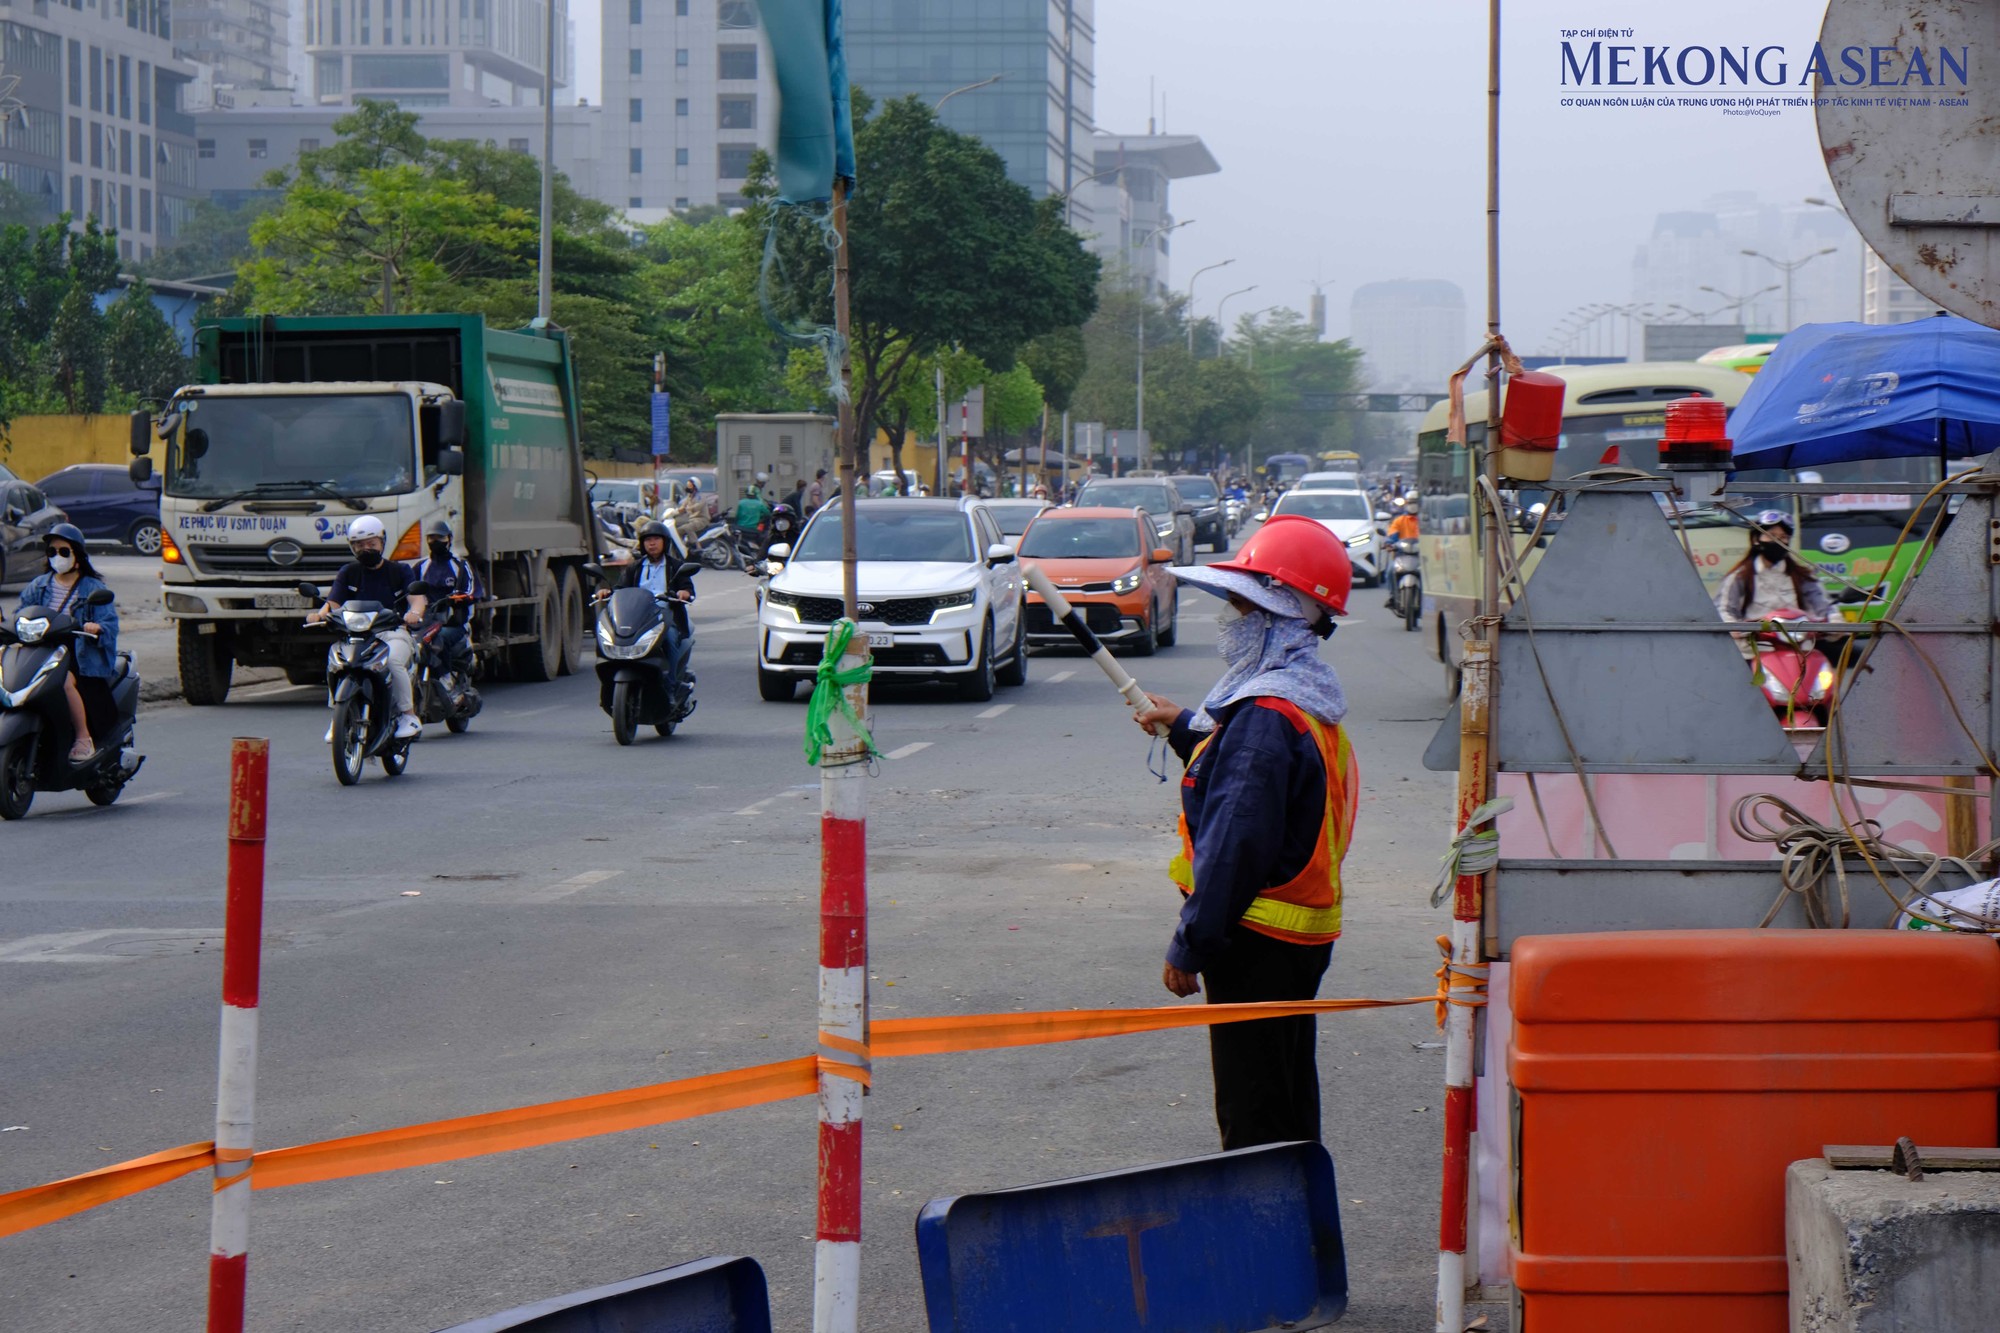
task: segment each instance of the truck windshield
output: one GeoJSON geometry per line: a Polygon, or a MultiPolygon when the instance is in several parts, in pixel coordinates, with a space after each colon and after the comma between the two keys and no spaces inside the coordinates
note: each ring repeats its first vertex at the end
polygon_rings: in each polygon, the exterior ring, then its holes
{"type": "Polygon", "coordinates": [[[330,490],[349,497],[406,493],[414,484],[415,447],[410,399],[395,394],[193,397],[184,402],[184,426],[169,448],[165,484],[167,495],[211,499],[251,492],[268,496],[323,494],[330,490]]]}

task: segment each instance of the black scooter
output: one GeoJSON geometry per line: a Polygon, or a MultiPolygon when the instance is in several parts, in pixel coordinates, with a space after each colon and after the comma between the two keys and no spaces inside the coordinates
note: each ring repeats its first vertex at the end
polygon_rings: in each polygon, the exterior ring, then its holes
{"type": "MultiPolygon", "coordinates": [[[[115,720],[107,734],[94,735],[98,750],[82,764],[71,764],[68,753],[75,739],[63,678],[70,672],[76,638],[86,636],[81,623],[68,614],[28,606],[0,628],[0,819],[17,820],[26,815],[36,793],[82,790],[94,805],[111,806],[145,760],[129,750],[135,727],[140,681],[127,654],[118,654],[116,675],[110,684],[115,720]]],[[[85,598],[85,607],[107,605],[116,599],[109,589],[101,589],[85,598]]]]}
{"type": "MultiPolygon", "coordinates": [[[[671,736],[678,724],[695,711],[695,675],[688,668],[693,633],[683,604],[673,599],[659,599],[642,587],[613,589],[599,605],[596,630],[600,707],[611,717],[615,739],[621,747],[633,744],[639,727],[650,724],[661,737],[671,736]]],[[[703,567],[698,563],[683,563],[672,580],[672,588],[691,586],[691,577],[703,567]]]]}
{"type": "MultiPolygon", "coordinates": [[[[330,743],[334,773],[341,786],[356,785],[369,758],[378,758],[386,775],[396,777],[406,770],[410,747],[417,738],[397,739],[394,733],[397,716],[390,676],[392,668],[389,646],[383,636],[403,626],[402,614],[377,602],[356,600],[345,603],[326,625],[345,635],[330,647],[327,662],[328,701],[334,716],[324,739],[330,743]]],[[[317,603],[325,599],[312,583],[300,583],[296,591],[317,603]]],[[[409,584],[409,593],[427,597],[433,590],[421,582],[409,584]]]]}
{"type": "Polygon", "coordinates": [[[455,670],[446,659],[443,632],[449,626],[452,609],[476,601],[470,594],[456,593],[431,599],[424,622],[415,635],[416,655],[413,665],[413,689],[417,715],[427,724],[443,722],[452,734],[463,734],[484,705],[468,671],[455,670]]]}

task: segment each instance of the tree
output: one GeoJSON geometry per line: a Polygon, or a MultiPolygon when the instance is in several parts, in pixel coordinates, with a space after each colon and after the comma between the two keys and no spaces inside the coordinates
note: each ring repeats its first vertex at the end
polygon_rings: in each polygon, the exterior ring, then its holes
{"type": "Polygon", "coordinates": [[[1321,452],[1351,448],[1361,442],[1354,414],[1304,408],[1305,395],[1347,394],[1360,389],[1361,352],[1346,340],[1324,342],[1296,311],[1279,310],[1266,323],[1254,323],[1245,317],[1238,322],[1232,353],[1238,350],[1253,366],[1266,394],[1265,410],[1252,437],[1259,457],[1275,451],[1321,452]]]}
{"type": "Polygon", "coordinates": [[[96,411],[102,409],[109,387],[102,355],[103,321],[95,299],[117,286],[119,263],[115,234],[103,232],[93,218],[80,231],[71,231],[69,214],[34,231],[18,225],[0,229],[0,355],[7,370],[0,377],[0,415],[39,411],[96,411]]]}
{"type": "MultiPolygon", "coordinates": [[[[1098,261],[1063,221],[1060,200],[1035,201],[1026,189],[1007,178],[1002,158],[976,139],[941,127],[930,107],[913,96],[891,101],[874,113],[866,94],[855,90],[857,183],[848,205],[854,409],[859,439],[869,441],[910,377],[935,352],[958,345],[996,371],[1009,368],[1025,343],[1041,334],[1083,323],[1094,306],[1098,261]]],[[[830,258],[818,225],[787,212],[779,215],[786,269],[782,285],[787,310],[830,324],[830,258]]],[[[760,175],[746,193],[760,222],[769,215],[768,180],[760,175]]]]}
{"type": "Polygon", "coordinates": [[[45,370],[66,411],[73,413],[97,413],[103,409],[106,391],[104,321],[92,298],[81,285],[72,285],[57,307],[44,352],[45,370]]]}
{"type": "Polygon", "coordinates": [[[106,361],[110,379],[124,393],[136,399],[164,399],[190,378],[187,358],[182,354],[180,338],[152,300],[143,283],[130,286],[105,314],[106,361]]]}

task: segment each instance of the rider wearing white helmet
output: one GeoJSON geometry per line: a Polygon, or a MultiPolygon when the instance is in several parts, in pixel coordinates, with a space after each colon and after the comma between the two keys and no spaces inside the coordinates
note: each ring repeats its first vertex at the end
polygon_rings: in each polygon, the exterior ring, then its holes
{"type": "MultiPolygon", "coordinates": [[[[338,570],[323,607],[308,618],[325,622],[347,601],[366,601],[403,609],[406,625],[421,623],[428,599],[408,590],[415,577],[403,563],[385,558],[386,530],[378,517],[365,514],[349,523],[346,536],[355,559],[338,570]]],[[[399,628],[383,635],[391,660],[390,680],[398,715],[395,734],[399,739],[415,737],[422,729],[414,710],[410,665],[414,655],[414,643],[406,629],[399,628]]]]}
{"type": "MultiPolygon", "coordinates": [[[[1773,508],[1758,515],[1753,523],[1748,553],[1725,574],[1715,595],[1715,603],[1724,620],[1760,621],[1777,610],[1796,609],[1812,619],[1823,621],[1833,619],[1833,607],[1812,566],[1795,556],[1791,546],[1795,530],[1790,514],[1773,508]]],[[[1747,656],[1753,655],[1748,640],[1738,635],[1738,645],[1747,656]]]]}

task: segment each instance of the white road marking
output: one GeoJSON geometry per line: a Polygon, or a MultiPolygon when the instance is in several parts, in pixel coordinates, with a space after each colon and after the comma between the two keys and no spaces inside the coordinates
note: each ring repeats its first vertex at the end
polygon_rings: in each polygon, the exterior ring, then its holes
{"type": "Polygon", "coordinates": [[[556,711],[572,706],[564,704],[558,704],[529,709],[503,710],[501,716],[513,718],[526,718],[556,711]]]}
{"type": "Polygon", "coordinates": [[[1073,678],[1076,673],[1072,670],[1063,670],[1046,678],[1046,684],[1058,684],[1073,678]]]}
{"type": "Polygon", "coordinates": [[[996,718],[1013,708],[1013,703],[997,704],[974,715],[976,719],[989,719],[996,718]]]}
{"type": "Polygon", "coordinates": [[[736,816],[751,816],[759,813],[767,806],[780,798],[776,796],[772,796],[733,812],[736,816]]]}
{"type": "Polygon", "coordinates": [[[193,952],[189,945],[207,941],[220,949],[224,933],[219,927],[206,929],[176,928],[127,928],[74,931],[31,936],[0,946],[0,962],[89,964],[131,961],[139,958],[193,952]],[[79,946],[116,938],[127,946],[128,951],[100,953],[69,952],[79,946]]]}
{"type": "Polygon", "coordinates": [[[586,871],[552,885],[530,890],[520,895],[515,901],[530,903],[544,903],[558,901],[597,884],[621,875],[624,871],[615,869],[586,871]]]}
{"type": "Polygon", "coordinates": [[[907,744],[885,754],[885,758],[892,760],[908,758],[925,749],[930,748],[933,743],[920,741],[907,744]]]}

